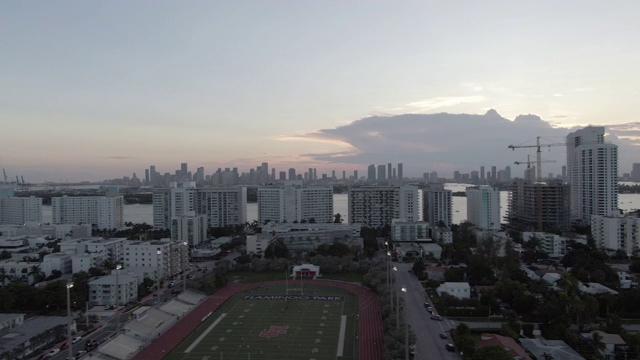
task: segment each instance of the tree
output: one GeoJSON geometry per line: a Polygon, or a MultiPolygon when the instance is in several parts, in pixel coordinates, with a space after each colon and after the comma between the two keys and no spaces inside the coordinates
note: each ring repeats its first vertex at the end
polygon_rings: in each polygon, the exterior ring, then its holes
{"type": "Polygon", "coordinates": [[[342,214],[338,213],[334,215],[334,221],[332,222],[337,223],[342,223],[342,220],[341,215],[342,214]]]}
{"type": "Polygon", "coordinates": [[[512,357],[508,354],[504,348],[497,346],[488,346],[476,350],[472,358],[474,360],[512,360],[512,357]]]}
{"type": "Polygon", "coordinates": [[[423,258],[418,258],[414,263],[412,267],[412,270],[415,275],[419,278],[423,276],[425,269],[425,264],[423,258]]]}
{"type": "Polygon", "coordinates": [[[265,253],[265,257],[270,259],[277,258],[288,258],[289,252],[287,247],[282,239],[278,239],[273,242],[266,248],[265,253]]]}
{"type": "Polygon", "coordinates": [[[6,250],[2,250],[4,251],[0,252],[0,260],[10,259],[11,257],[11,253],[6,250]]]}

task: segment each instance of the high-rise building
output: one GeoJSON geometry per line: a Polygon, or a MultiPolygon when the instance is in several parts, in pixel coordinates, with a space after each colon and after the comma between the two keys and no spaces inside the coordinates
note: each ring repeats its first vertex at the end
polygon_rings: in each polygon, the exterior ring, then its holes
{"type": "Polygon", "coordinates": [[[444,184],[429,184],[424,191],[424,220],[427,221],[432,228],[443,224],[448,227],[451,227],[452,223],[452,191],[444,188],[444,184]]]}
{"type": "Polygon", "coordinates": [[[100,229],[120,229],[124,227],[123,214],[123,210],[124,200],[122,196],[111,196],[107,197],[101,196],[74,196],[72,197],[64,196],[52,198],[52,220],[53,224],[76,224],[81,223],[90,224],[94,224],[100,229]]]}
{"type": "Polygon", "coordinates": [[[296,180],[296,170],[294,168],[290,168],[288,171],[288,180],[296,180]]]}
{"type": "Polygon", "coordinates": [[[28,223],[42,223],[42,198],[32,197],[12,197],[0,197],[0,224],[5,224],[22,225],[28,223]]]}
{"type": "Polygon", "coordinates": [[[541,220],[544,229],[549,229],[568,230],[570,227],[570,208],[569,185],[560,180],[551,180],[544,184],[539,184],[527,181],[517,180],[512,183],[509,187],[509,192],[507,216],[507,221],[511,227],[516,228],[522,231],[538,231],[538,221],[541,220]],[[540,191],[540,197],[538,197],[538,191],[540,191]],[[541,217],[538,217],[539,210],[541,217]],[[540,200],[540,206],[537,205],[540,200]]]}
{"type": "Polygon", "coordinates": [[[613,213],[609,215],[592,215],[590,223],[592,236],[597,247],[609,251],[623,250],[629,256],[635,255],[640,247],[640,218],[633,216],[624,216],[613,213]]]}
{"type": "Polygon", "coordinates": [[[632,167],[631,176],[631,180],[635,182],[640,182],[640,163],[633,163],[632,167]]]}
{"type": "Polygon", "coordinates": [[[480,168],[480,181],[483,182],[485,181],[485,168],[486,167],[482,166],[480,168]]]}
{"type": "Polygon", "coordinates": [[[375,182],[376,180],[376,171],[375,166],[376,165],[372,164],[368,166],[368,170],[367,181],[371,182],[375,182]]]}
{"type": "Polygon", "coordinates": [[[393,179],[392,174],[392,165],[393,164],[389,163],[387,165],[387,178],[388,180],[392,180],[393,179]]]}
{"type": "Polygon", "coordinates": [[[301,181],[285,181],[284,183],[276,185],[259,187],[257,192],[258,202],[258,220],[261,224],[268,220],[283,223],[289,223],[307,221],[313,220],[317,223],[328,223],[333,221],[333,188],[330,186],[303,186],[301,181]]]}
{"type": "Polygon", "coordinates": [[[378,181],[382,181],[386,180],[386,166],[384,165],[378,165],[377,170],[377,179],[378,181]]]}
{"type": "Polygon", "coordinates": [[[577,221],[590,222],[590,215],[599,215],[606,216],[617,210],[618,202],[618,149],[617,145],[604,142],[604,127],[589,126],[571,133],[567,137],[567,169],[568,181],[571,188],[571,219],[577,221]]]}
{"type": "Polygon", "coordinates": [[[403,165],[402,163],[398,163],[397,166],[397,176],[399,180],[403,180],[404,179],[403,174],[403,165]]]}
{"type": "Polygon", "coordinates": [[[501,228],[500,213],[500,190],[494,187],[485,185],[482,185],[477,187],[469,187],[466,189],[467,203],[467,217],[468,221],[474,224],[478,228],[484,230],[498,230],[501,228]]]}
{"type": "Polygon", "coordinates": [[[179,217],[175,217],[172,219],[171,232],[171,240],[179,242],[185,242],[192,248],[203,242],[207,241],[207,234],[208,226],[207,217],[204,215],[197,215],[193,214],[186,215],[179,217]]]}
{"type": "Polygon", "coordinates": [[[387,225],[391,225],[393,219],[403,219],[406,221],[422,221],[422,191],[415,186],[366,186],[362,187],[349,187],[348,200],[349,224],[360,224],[370,227],[381,227],[387,225]]]}
{"type": "Polygon", "coordinates": [[[233,225],[243,224],[247,221],[246,202],[246,187],[218,187],[196,188],[194,182],[176,183],[170,183],[171,188],[156,189],[153,194],[153,225],[155,229],[171,229],[172,219],[190,215],[205,215],[208,227],[222,227],[233,225]]]}

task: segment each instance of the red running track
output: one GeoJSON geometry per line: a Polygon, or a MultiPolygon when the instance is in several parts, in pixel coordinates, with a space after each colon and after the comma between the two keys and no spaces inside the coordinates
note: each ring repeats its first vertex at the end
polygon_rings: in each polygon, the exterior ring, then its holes
{"type": "MultiPolygon", "coordinates": [[[[180,320],[170,329],[141,351],[132,359],[137,360],[160,360],[178,345],[201,324],[201,319],[211,312],[217,310],[219,306],[235,294],[266,285],[284,285],[286,281],[270,281],[259,283],[236,283],[228,285],[207,298],[204,302],[180,320]]],[[[384,351],[384,336],[382,316],[379,302],[375,293],[364,287],[357,285],[338,281],[322,280],[305,280],[303,284],[337,287],[353,293],[358,296],[359,306],[359,358],[363,360],[382,360],[384,351]]]]}

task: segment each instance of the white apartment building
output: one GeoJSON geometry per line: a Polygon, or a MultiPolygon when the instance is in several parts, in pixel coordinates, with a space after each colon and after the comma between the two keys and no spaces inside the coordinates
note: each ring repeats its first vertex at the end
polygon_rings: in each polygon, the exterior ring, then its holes
{"type": "MultiPolygon", "coordinates": [[[[298,250],[311,251],[322,245],[338,242],[351,246],[362,246],[362,242],[360,235],[361,225],[357,224],[315,223],[300,223],[296,224],[288,223],[269,223],[262,228],[262,236],[269,238],[274,237],[283,240],[289,250],[298,250]]],[[[256,244],[260,244],[259,240],[256,244]]]]}
{"type": "Polygon", "coordinates": [[[118,275],[112,274],[98,278],[89,282],[89,304],[93,306],[116,305],[121,306],[136,300],[138,296],[138,283],[136,278],[121,271],[118,275]]]}
{"type": "Polygon", "coordinates": [[[67,237],[74,238],[87,237],[91,236],[91,224],[82,224],[80,225],[70,224],[46,225],[31,223],[33,224],[19,225],[0,225],[1,238],[20,236],[40,236],[51,237],[55,239],[62,239],[67,237]]]}
{"type": "Polygon", "coordinates": [[[465,282],[445,282],[436,288],[436,292],[441,296],[444,294],[450,295],[459,299],[469,299],[471,295],[471,291],[469,283],[465,282]]]}
{"type": "Polygon", "coordinates": [[[187,251],[187,247],[178,242],[171,241],[170,239],[152,241],[138,241],[128,242],[125,246],[124,268],[152,268],[158,270],[158,276],[162,279],[170,278],[178,274],[182,269],[182,265],[186,266],[187,251]]]}
{"type": "Polygon", "coordinates": [[[424,220],[429,223],[432,228],[438,227],[441,222],[446,226],[450,228],[452,224],[452,191],[444,188],[444,184],[429,184],[424,191],[424,220]]]}
{"type": "Polygon", "coordinates": [[[349,223],[358,223],[368,227],[382,227],[386,225],[391,225],[393,219],[397,219],[401,218],[407,221],[422,221],[422,191],[416,186],[406,185],[408,186],[375,186],[349,187],[348,200],[349,223]]]}
{"type": "Polygon", "coordinates": [[[122,263],[124,256],[124,249],[127,238],[112,238],[106,239],[98,237],[87,237],[89,238],[70,239],[64,240],[59,244],[60,248],[60,252],[71,254],[83,255],[84,254],[95,254],[100,258],[111,261],[113,264],[122,263]]]}
{"type": "Polygon", "coordinates": [[[523,232],[522,235],[525,242],[535,238],[539,241],[538,249],[551,257],[557,258],[562,257],[567,254],[566,248],[567,238],[556,234],[544,232],[523,232]]]}
{"type": "Polygon", "coordinates": [[[0,198],[0,224],[15,224],[40,223],[42,222],[42,199],[35,197],[9,197],[5,198],[0,198]]]}
{"type": "Polygon", "coordinates": [[[416,222],[410,222],[403,219],[393,219],[391,226],[391,233],[393,241],[406,241],[425,240],[430,238],[429,233],[429,223],[424,221],[416,222]]]}
{"type": "Polygon", "coordinates": [[[153,224],[155,229],[170,229],[172,225],[172,219],[181,217],[190,214],[203,215],[207,218],[207,227],[222,227],[247,223],[246,198],[246,187],[226,187],[196,188],[195,182],[188,182],[178,183],[172,182],[169,188],[155,190],[153,194],[153,224]]]}
{"type": "Polygon", "coordinates": [[[617,211],[618,201],[618,149],[617,145],[605,143],[604,138],[605,127],[590,126],[571,133],[566,137],[567,167],[567,174],[570,187],[570,195],[571,203],[570,207],[572,220],[589,223],[591,215],[608,216],[612,211],[617,211]]]}
{"type": "Polygon", "coordinates": [[[272,241],[275,241],[277,237],[273,235],[266,233],[255,235],[247,235],[246,240],[246,248],[247,254],[253,254],[262,255],[268,246],[272,241]]]}
{"type": "Polygon", "coordinates": [[[187,242],[190,247],[195,247],[199,244],[207,240],[207,220],[205,215],[196,215],[192,213],[191,215],[186,215],[178,217],[174,217],[172,220],[171,231],[171,240],[181,242],[187,242]]]}
{"type": "Polygon", "coordinates": [[[500,191],[494,187],[486,185],[475,187],[470,187],[466,188],[467,204],[467,217],[468,221],[474,224],[478,228],[484,230],[498,230],[501,228],[500,213],[500,191]]]}
{"type": "Polygon", "coordinates": [[[591,215],[591,232],[596,245],[599,248],[612,251],[623,250],[630,256],[639,250],[640,246],[640,218],[630,215],[624,216],[617,214],[612,214],[607,216],[601,215],[591,215]]]}
{"type": "Polygon", "coordinates": [[[80,224],[78,223],[92,224],[101,229],[120,229],[124,227],[123,212],[124,198],[121,196],[106,197],[102,196],[86,196],[74,197],[65,196],[52,198],[52,222],[55,224],[80,224]]]}
{"type": "Polygon", "coordinates": [[[12,260],[2,260],[0,263],[0,271],[5,277],[5,283],[18,281],[23,282],[30,284],[34,283],[34,271],[40,272],[40,262],[28,262],[12,260]]]}
{"type": "Polygon", "coordinates": [[[71,255],[64,253],[52,253],[44,256],[40,267],[47,277],[52,275],[53,271],[55,270],[59,271],[63,274],[72,274],[72,264],[71,255]]]}
{"type": "Polygon", "coordinates": [[[90,268],[94,268],[101,267],[104,262],[107,258],[104,253],[84,253],[80,254],[70,254],[72,265],[72,273],[84,272],[88,273],[90,268]]]}
{"type": "Polygon", "coordinates": [[[317,223],[329,223],[333,221],[333,188],[330,186],[303,186],[302,181],[294,180],[292,181],[285,181],[281,184],[268,186],[263,186],[258,188],[258,221],[264,224],[267,220],[282,223],[290,223],[314,220],[317,223]]]}

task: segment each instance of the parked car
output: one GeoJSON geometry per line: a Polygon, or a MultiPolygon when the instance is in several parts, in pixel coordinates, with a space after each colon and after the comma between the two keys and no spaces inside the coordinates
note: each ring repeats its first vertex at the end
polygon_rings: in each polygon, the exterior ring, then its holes
{"type": "Polygon", "coordinates": [[[51,349],[48,353],[47,355],[50,357],[55,355],[59,353],[60,351],[60,349],[54,348],[56,349],[51,349]]]}
{"type": "Polygon", "coordinates": [[[182,291],[175,289],[171,291],[171,295],[176,295],[180,293],[182,291]]]}
{"type": "Polygon", "coordinates": [[[430,309],[431,307],[431,306],[428,302],[424,302],[424,306],[426,309],[430,309]]]}
{"type": "Polygon", "coordinates": [[[73,355],[77,358],[80,358],[81,357],[87,353],[87,351],[81,350],[76,353],[73,355]]]}
{"type": "Polygon", "coordinates": [[[439,335],[441,339],[447,339],[447,337],[446,333],[440,333],[439,335]]]}
{"type": "Polygon", "coordinates": [[[72,340],[72,344],[75,344],[83,339],[82,338],[81,336],[76,336],[78,337],[74,337],[72,340]]]}
{"type": "Polygon", "coordinates": [[[449,343],[445,345],[445,347],[448,351],[453,352],[455,351],[455,348],[453,344],[449,343]]]}
{"type": "Polygon", "coordinates": [[[64,342],[60,347],[61,350],[65,350],[64,349],[68,348],[69,345],[68,342],[64,342]]]}
{"type": "Polygon", "coordinates": [[[431,318],[433,320],[442,321],[443,319],[444,318],[440,315],[432,315],[431,318]]]}

